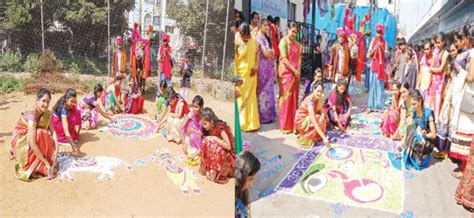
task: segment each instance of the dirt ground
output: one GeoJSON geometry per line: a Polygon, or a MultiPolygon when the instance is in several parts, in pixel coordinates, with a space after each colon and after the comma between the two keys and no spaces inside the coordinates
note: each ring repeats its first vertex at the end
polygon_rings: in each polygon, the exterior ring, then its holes
{"type": "MultiPolygon", "coordinates": [[[[38,179],[31,182],[24,182],[14,178],[14,161],[10,161],[10,156],[6,149],[10,144],[12,131],[21,112],[34,104],[34,97],[18,93],[6,96],[0,96],[0,143],[2,147],[0,153],[0,217],[9,216],[111,216],[115,217],[122,216],[126,217],[145,216],[203,216],[232,217],[234,213],[234,179],[224,185],[216,184],[199,175],[198,185],[202,194],[185,196],[177,186],[173,184],[166,174],[166,170],[145,158],[151,155],[158,148],[168,148],[173,155],[183,155],[178,145],[167,142],[162,135],[148,140],[129,139],[113,136],[109,133],[95,130],[81,132],[80,140],[81,150],[89,156],[110,156],[119,158],[132,164],[132,169],[120,168],[114,169],[115,176],[110,180],[96,181],[97,175],[89,173],[76,173],[74,181],[62,181],[58,178],[51,180],[44,178],[38,179]],[[133,163],[139,159],[147,161],[145,166],[139,166],[133,163]]],[[[227,122],[229,126],[234,127],[234,120],[233,103],[229,102],[213,100],[207,95],[203,94],[205,105],[211,107],[220,118],[227,122]]],[[[145,105],[146,115],[152,117],[154,113],[154,96],[146,96],[145,105]]],[[[50,110],[60,95],[55,94],[50,105],[50,110]]],[[[190,91],[188,102],[197,93],[190,91]]],[[[197,173],[199,168],[193,166],[192,170],[197,173]]],[[[107,123],[102,120],[100,128],[107,123]]],[[[62,149],[69,151],[68,147],[62,149]]]]}

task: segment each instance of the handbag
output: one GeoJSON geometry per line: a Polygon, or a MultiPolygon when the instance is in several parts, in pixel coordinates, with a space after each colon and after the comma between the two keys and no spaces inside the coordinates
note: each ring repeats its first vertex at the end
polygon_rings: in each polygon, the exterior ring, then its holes
{"type": "Polygon", "coordinates": [[[467,83],[462,97],[460,108],[460,110],[466,113],[473,114],[474,114],[474,84],[472,83],[467,83]]]}

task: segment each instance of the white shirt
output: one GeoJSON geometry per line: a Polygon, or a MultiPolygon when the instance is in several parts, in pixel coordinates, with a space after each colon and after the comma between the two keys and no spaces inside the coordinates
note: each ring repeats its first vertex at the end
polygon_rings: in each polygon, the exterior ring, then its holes
{"type": "Polygon", "coordinates": [[[121,51],[119,48],[117,55],[118,68],[117,68],[119,73],[120,71],[121,73],[121,65],[122,59],[121,61],[122,54],[121,56],[121,51]]]}

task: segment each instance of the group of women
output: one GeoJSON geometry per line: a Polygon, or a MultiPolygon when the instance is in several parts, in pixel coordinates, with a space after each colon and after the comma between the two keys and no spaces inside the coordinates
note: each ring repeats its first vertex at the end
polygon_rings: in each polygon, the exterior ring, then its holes
{"type": "Polygon", "coordinates": [[[433,156],[439,159],[449,158],[460,166],[451,175],[461,180],[455,194],[457,203],[472,211],[474,207],[474,106],[474,51],[472,47],[474,43],[474,26],[466,25],[460,29],[454,32],[452,43],[448,45],[448,40],[444,33],[440,33],[424,43],[423,49],[419,54],[409,46],[406,53],[399,48],[395,55],[404,55],[406,59],[404,76],[415,72],[413,77],[404,77],[401,82],[395,81],[391,84],[392,100],[390,107],[385,111],[381,127],[383,134],[395,140],[404,140],[401,150],[406,168],[413,168],[421,170],[429,166],[430,156],[433,150],[438,150],[433,156]]]}
{"type": "Polygon", "coordinates": [[[208,107],[204,107],[204,101],[202,97],[198,95],[194,97],[190,109],[185,99],[172,88],[168,88],[166,81],[161,81],[159,94],[156,101],[156,109],[158,129],[162,129],[168,141],[182,145],[183,151],[186,155],[186,163],[192,166],[199,164],[201,174],[205,175],[208,179],[217,183],[226,183],[228,179],[234,176],[235,146],[235,141],[231,130],[227,124],[216,116],[212,109],[208,107]]]}
{"type": "MultiPolygon", "coordinates": [[[[418,53],[404,43],[404,39],[398,42],[394,60],[402,60],[396,70],[403,69],[396,78],[388,76],[391,72],[386,57],[388,47],[383,39],[384,29],[380,24],[376,26],[376,36],[369,45],[367,56],[370,65],[368,75],[368,94],[369,113],[376,111],[383,112],[385,105],[385,89],[388,83],[392,94],[390,106],[385,110],[381,126],[382,134],[394,140],[404,140],[399,150],[407,169],[421,170],[428,167],[433,149],[437,150],[434,156],[441,159],[449,157],[459,164],[459,168],[452,175],[462,180],[455,195],[458,202],[468,208],[474,208],[473,188],[474,148],[472,139],[474,135],[474,105],[473,97],[474,63],[472,46],[474,41],[474,27],[467,25],[454,33],[453,43],[448,46],[446,34],[440,33],[424,43],[424,50],[418,53]]],[[[261,123],[268,123],[278,119],[279,130],[284,133],[296,133],[303,148],[311,147],[317,142],[329,143],[326,134],[327,127],[344,132],[350,125],[352,103],[344,80],[337,82],[326,99],[324,96],[323,75],[318,68],[315,73],[314,79],[307,87],[303,99],[298,100],[300,79],[302,47],[295,37],[299,31],[297,24],[290,24],[285,37],[278,41],[279,57],[275,56],[274,37],[270,34],[269,27],[273,24],[262,18],[258,24],[252,18],[252,26],[237,21],[235,40],[235,50],[236,74],[243,82],[237,89],[239,93],[238,104],[239,121],[242,131],[254,131],[259,129],[261,123]],[[279,88],[278,100],[275,102],[273,83],[274,79],[275,65],[278,65],[276,76],[279,88]],[[277,119],[275,112],[278,109],[279,114],[277,119]]]]}
{"type": "Polygon", "coordinates": [[[306,97],[299,101],[299,92],[302,50],[302,45],[295,39],[300,27],[295,23],[290,24],[287,35],[281,39],[278,43],[274,43],[275,38],[271,37],[269,29],[273,24],[265,19],[261,19],[256,35],[252,34],[251,27],[245,23],[236,22],[235,51],[236,74],[244,82],[236,88],[240,95],[237,100],[240,126],[242,131],[254,131],[259,129],[261,123],[270,123],[277,119],[276,114],[277,106],[279,111],[278,122],[280,131],[284,133],[297,133],[299,142],[304,148],[308,148],[318,141],[323,141],[327,145],[329,141],[325,134],[327,125],[339,131],[345,131],[349,127],[352,104],[347,88],[347,81],[342,80],[336,84],[326,99],[323,94],[324,89],[321,69],[316,70],[314,80],[308,85],[306,97]],[[279,89],[279,99],[275,102],[274,89],[274,65],[278,63],[277,77],[279,89]],[[275,51],[274,44],[278,44],[279,57],[276,61],[275,51]]]}
{"type": "MultiPolygon", "coordinates": [[[[57,170],[56,156],[58,152],[58,144],[65,144],[72,147],[71,156],[80,157],[86,155],[80,151],[79,143],[81,130],[87,130],[97,128],[99,114],[115,124],[114,114],[125,112],[130,113],[140,113],[143,108],[143,97],[132,77],[129,82],[129,89],[121,89],[121,78],[117,78],[104,90],[100,84],[96,85],[93,92],[86,94],[79,102],[76,90],[68,89],[64,95],[59,98],[50,112],[49,104],[52,99],[51,93],[45,88],[40,89],[37,94],[35,106],[21,114],[13,132],[11,147],[12,159],[15,159],[15,177],[22,180],[29,181],[33,175],[41,175],[53,178],[57,170]]],[[[182,96],[176,92],[163,80],[160,84],[160,92],[156,101],[157,122],[168,141],[183,145],[183,149],[187,157],[186,162],[190,165],[195,166],[200,162],[199,171],[210,180],[219,183],[226,183],[228,179],[234,176],[234,153],[235,143],[231,130],[226,123],[218,118],[210,107],[204,108],[204,99],[199,95],[194,97],[191,108],[182,96]]]]}

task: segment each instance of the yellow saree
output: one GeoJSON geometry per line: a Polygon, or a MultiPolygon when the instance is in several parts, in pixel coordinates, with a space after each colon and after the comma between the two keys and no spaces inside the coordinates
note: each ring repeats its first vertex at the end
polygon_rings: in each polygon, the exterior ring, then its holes
{"type": "Polygon", "coordinates": [[[239,117],[241,129],[243,131],[252,131],[257,130],[260,126],[258,110],[257,91],[257,74],[251,76],[251,69],[256,66],[258,46],[256,39],[252,38],[246,43],[241,43],[236,47],[235,64],[235,69],[236,75],[243,79],[243,83],[240,87],[236,87],[241,94],[241,97],[237,100],[239,111],[239,117]]]}

